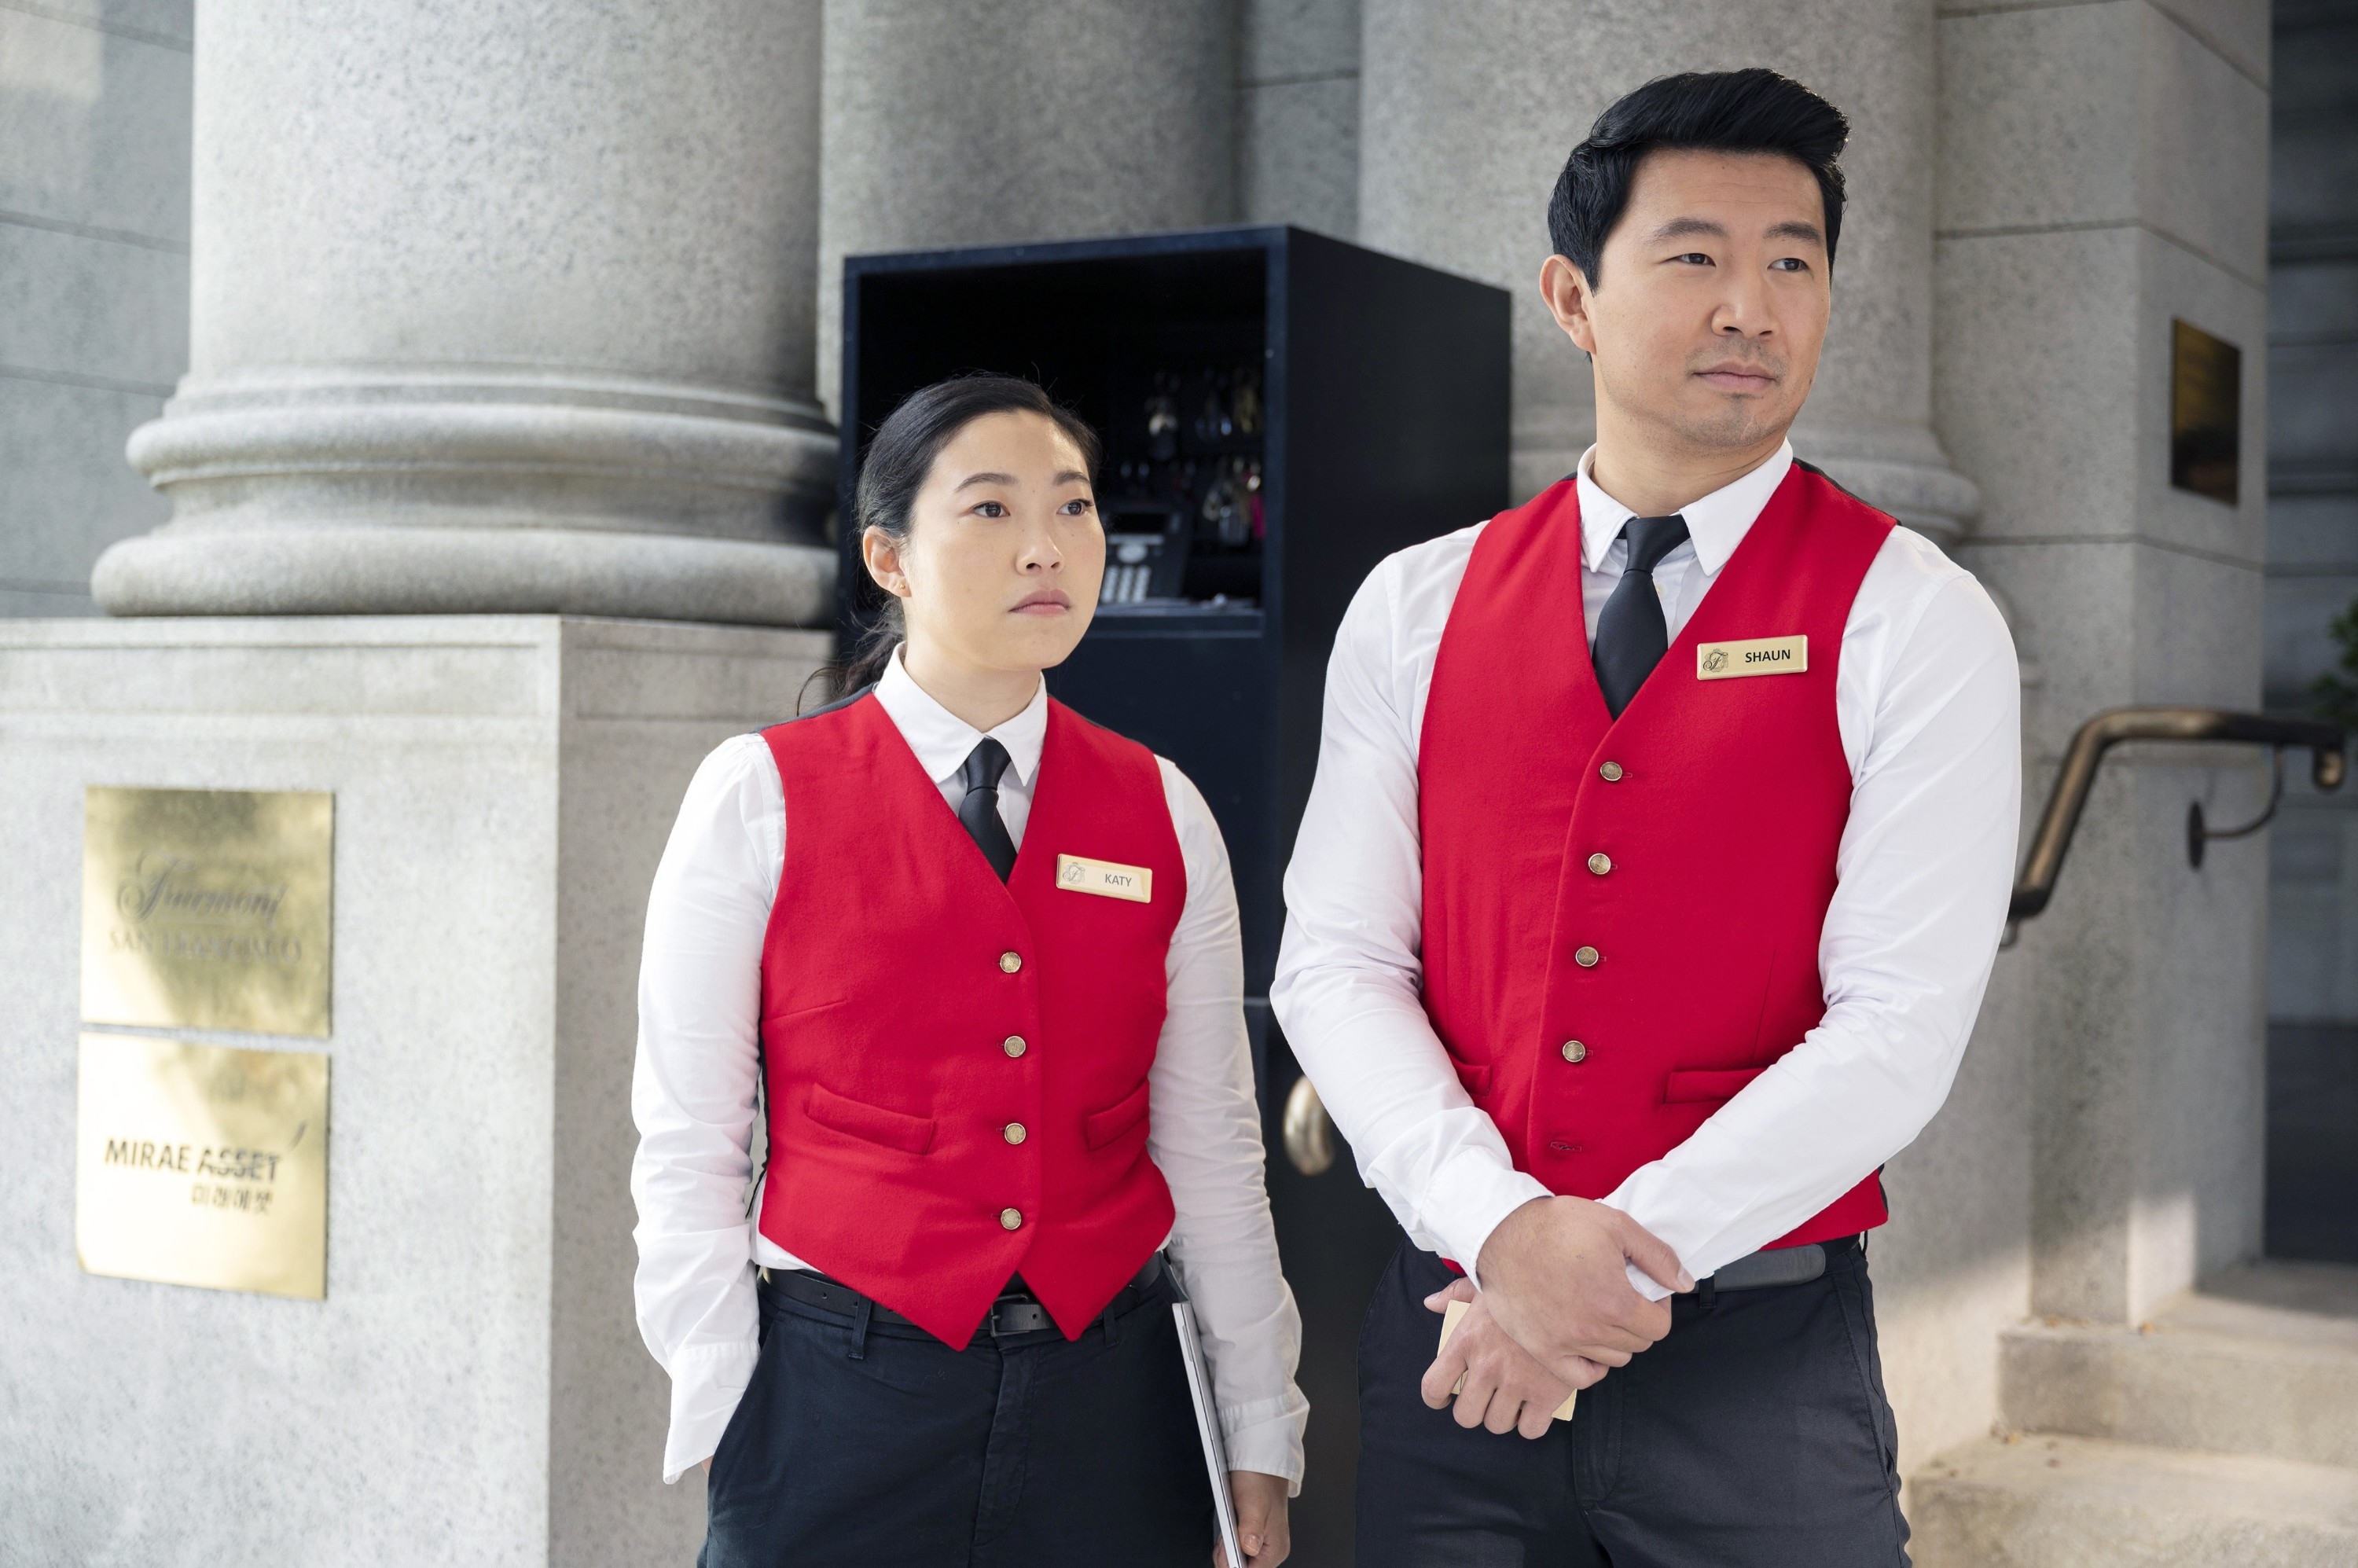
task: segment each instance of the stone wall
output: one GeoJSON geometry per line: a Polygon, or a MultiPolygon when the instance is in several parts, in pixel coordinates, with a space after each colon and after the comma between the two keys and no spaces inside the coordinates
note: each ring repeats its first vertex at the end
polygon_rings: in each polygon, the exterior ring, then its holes
{"type": "Polygon", "coordinates": [[[1238,214],[1245,222],[1290,223],[1339,238],[1356,238],[1358,226],[1361,25],[1359,0],[1244,0],[1238,81],[1238,214]]]}
{"type": "MultiPolygon", "coordinates": [[[[2269,396],[2266,689],[2271,708],[2306,708],[2311,684],[2339,655],[2327,633],[2331,619],[2358,600],[2358,5],[2348,0],[2288,0],[2279,6],[2270,216],[2269,396]]],[[[2273,843],[2269,1015],[2286,1022],[2358,1026],[2358,787],[2321,797],[2297,777],[2273,843]]]]}
{"type": "MultiPolygon", "coordinates": [[[[2358,3],[2349,0],[2286,0],[2277,6],[2270,231],[2268,512],[2266,695],[2272,708],[2299,709],[2311,702],[2311,683],[2340,656],[2328,631],[2332,617],[2358,603],[2358,3]]],[[[2321,795],[2296,767],[2270,843],[2268,1248],[2282,1256],[2358,1262],[2358,1159],[2349,1131],[2358,1121],[2358,785],[2321,795]]]]}
{"type": "Polygon", "coordinates": [[[0,5],[0,616],[91,614],[90,569],[105,546],[161,524],[169,508],[123,460],[124,442],[135,427],[156,416],[188,362],[190,94],[193,0],[58,0],[43,5],[0,5]]]}

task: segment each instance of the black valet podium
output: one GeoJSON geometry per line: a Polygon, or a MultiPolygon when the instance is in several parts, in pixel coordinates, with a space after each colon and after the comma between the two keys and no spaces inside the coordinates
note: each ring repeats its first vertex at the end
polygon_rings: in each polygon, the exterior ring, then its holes
{"type": "MultiPolygon", "coordinates": [[[[999,371],[1034,378],[1098,428],[1106,446],[1098,497],[1109,538],[1107,585],[1094,625],[1074,656],[1048,676],[1052,693],[1081,713],[1170,757],[1199,785],[1220,822],[1234,864],[1258,1057],[1282,919],[1280,877],[1315,767],[1324,668],[1341,614],[1368,569],[1392,550],[1490,515],[1508,503],[1509,297],[1501,290],[1291,227],[1240,227],[1089,241],[851,256],[844,265],[840,517],[848,521],[860,456],[877,426],[911,391],[961,371],[999,371]]],[[[840,537],[839,617],[846,630],[879,604],[847,524],[840,537]]]]}

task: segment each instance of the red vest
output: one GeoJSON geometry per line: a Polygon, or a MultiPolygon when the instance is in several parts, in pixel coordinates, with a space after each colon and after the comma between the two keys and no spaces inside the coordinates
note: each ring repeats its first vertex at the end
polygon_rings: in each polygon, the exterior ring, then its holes
{"type": "Polygon", "coordinates": [[[1186,894],[1184,871],[1154,756],[1051,701],[1034,799],[1018,860],[1003,886],[879,703],[871,696],[766,730],[790,813],[784,864],[763,957],[762,1023],[770,1148],[761,1233],[808,1263],[908,1317],[948,1344],[966,1346],[994,1298],[1017,1271],[1069,1337],[1078,1336],[1167,1237],[1175,1212],[1165,1182],[1147,1153],[1150,1070],[1166,1009],[1166,951],[1186,894]],[[1152,875],[1146,903],[1058,890],[1058,853],[1144,868],[1152,875]]]}
{"type": "MultiPolygon", "coordinates": [[[[1799,464],[1790,471],[1655,670],[1617,720],[1606,710],[1585,645],[1577,488],[1569,479],[1490,522],[1477,538],[1438,650],[1420,748],[1424,1004],[1469,1094],[1499,1128],[1517,1164],[1556,1193],[1602,1198],[1639,1167],[1666,1154],[1824,1017],[1818,950],[1853,785],[1836,720],[1835,685],[1844,629],[1857,589],[1894,523],[1799,464]],[[1698,644],[1806,636],[1806,673],[1699,679],[1698,644]]],[[[1774,1245],[1788,1246],[1854,1233],[1886,1219],[1879,1179],[1874,1174],[1774,1245]]]]}

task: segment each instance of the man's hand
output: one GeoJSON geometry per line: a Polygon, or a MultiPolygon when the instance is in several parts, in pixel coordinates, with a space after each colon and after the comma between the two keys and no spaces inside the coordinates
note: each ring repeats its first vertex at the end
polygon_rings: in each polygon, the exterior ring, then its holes
{"type": "Polygon", "coordinates": [[[1429,1311],[1445,1314],[1451,1302],[1466,1301],[1473,1303],[1422,1380],[1421,1392],[1429,1408],[1448,1408],[1455,1391],[1454,1419],[1464,1428],[1480,1425],[1498,1434],[1517,1430],[1529,1440],[1544,1436],[1566,1396],[1604,1378],[1607,1368],[1587,1358],[1577,1359],[1574,1380],[1566,1381],[1542,1365],[1499,1328],[1470,1281],[1460,1279],[1424,1300],[1429,1311]]]}
{"type": "MultiPolygon", "coordinates": [[[[1245,1568],[1274,1568],[1290,1554],[1289,1484],[1283,1477],[1251,1471],[1235,1470],[1229,1473],[1230,1489],[1237,1514],[1238,1542],[1248,1556],[1245,1568]]],[[[1215,1539],[1213,1555],[1215,1568],[1238,1568],[1227,1563],[1226,1548],[1215,1539]]]]}
{"type": "Polygon", "coordinates": [[[1478,1260],[1482,1303],[1500,1328],[1560,1379],[1575,1387],[1582,1361],[1619,1367],[1668,1334],[1671,1317],[1667,1302],[1650,1302],[1631,1288],[1625,1272],[1626,1261],[1679,1292],[1693,1289],[1693,1281],[1670,1248],[1618,1210],[1576,1197],[1556,1196],[1528,1202],[1500,1223],[1484,1244],[1478,1260]]]}

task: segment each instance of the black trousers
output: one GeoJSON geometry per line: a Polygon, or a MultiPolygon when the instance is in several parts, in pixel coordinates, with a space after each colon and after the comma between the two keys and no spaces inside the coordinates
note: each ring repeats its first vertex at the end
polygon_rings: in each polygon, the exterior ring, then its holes
{"type": "Polygon", "coordinates": [[[1171,1313],[1176,1285],[1168,1274],[1129,1312],[1101,1320],[1070,1343],[1055,1327],[953,1347],[913,1326],[861,1322],[762,1290],[762,1346],[754,1375],[716,1451],[710,1476],[708,1532],[699,1568],[1098,1568],[1113,1563],[1203,1568],[1215,1539],[1211,1496],[1171,1313]]]}
{"type": "Polygon", "coordinates": [[[1574,1417],[1538,1440],[1458,1427],[1452,1413],[1425,1406],[1418,1384],[1436,1353],[1441,1318],[1422,1303],[1454,1277],[1436,1258],[1403,1242],[1379,1284],[1363,1329],[1360,1351],[1361,1444],[1357,1499],[1357,1561],[1361,1568],[1904,1568],[1909,1530],[1897,1506],[1896,1428],[1882,1385],[1865,1254],[1855,1244],[1831,1244],[1826,1273],[1805,1284],[1675,1297],[1671,1334],[1579,1396],[1574,1417]]]}

